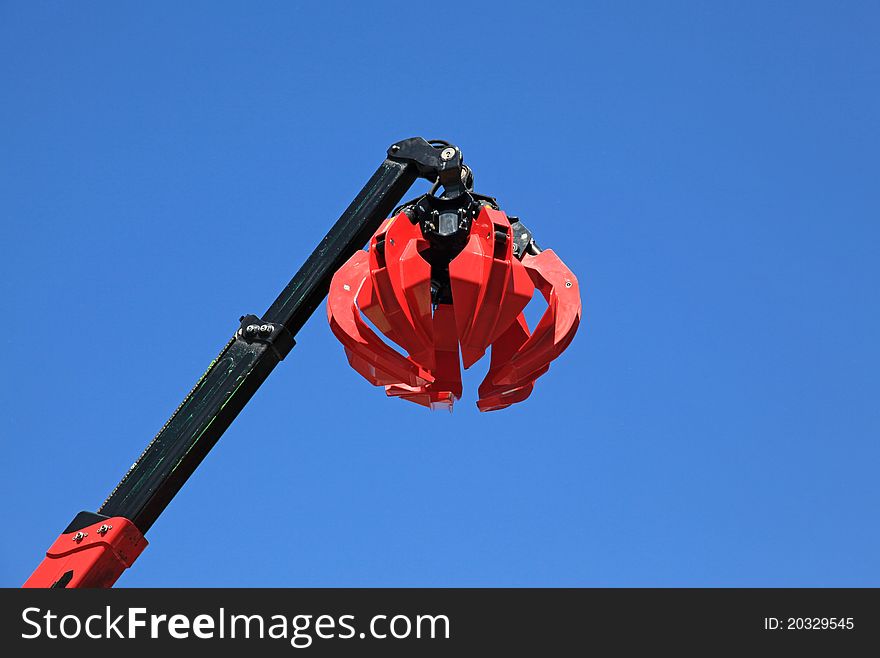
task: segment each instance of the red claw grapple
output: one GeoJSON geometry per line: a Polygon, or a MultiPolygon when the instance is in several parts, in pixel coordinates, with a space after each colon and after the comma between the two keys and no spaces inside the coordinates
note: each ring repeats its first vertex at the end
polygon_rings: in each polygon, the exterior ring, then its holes
{"type": "Polygon", "coordinates": [[[552,250],[539,250],[521,221],[502,212],[492,198],[470,193],[454,200],[428,194],[404,206],[381,225],[369,242],[368,251],[357,251],[332,278],[327,307],[331,329],[343,345],[350,365],[371,383],[385,387],[387,394],[429,407],[450,409],[462,392],[459,351],[464,368],[469,368],[492,346],[489,370],[479,389],[479,411],[499,410],[529,397],[536,379],[548,371],[549,365],[570,344],[580,321],[581,305],[577,279],[552,250]],[[538,288],[547,302],[547,309],[532,333],[522,312],[538,288]],[[407,357],[383,342],[361,316],[361,312],[386,337],[407,352],[407,357]]]}

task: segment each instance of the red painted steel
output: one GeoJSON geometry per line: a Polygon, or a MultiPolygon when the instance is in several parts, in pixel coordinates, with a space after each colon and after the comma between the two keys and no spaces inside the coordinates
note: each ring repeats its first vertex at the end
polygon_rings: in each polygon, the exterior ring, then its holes
{"type": "Polygon", "coordinates": [[[48,550],[44,559],[22,587],[29,588],[49,588],[53,586],[71,588],[110,588],[126,569],[131,566],[147,545],[147,540],[132,522],[122,517],[113,517],[71,532],[60,535],[48,550]]]}
{"type": "Polygon", "coordinates": [[[356,253],[333,277],[328,297],[327,312],[332,331],[342,343],[351,366],[373,384],[386,387],[386,393],[431,408],[450,408],[462,393],[459,354],[465,369],[477,362],[491,345],[490,369],[479,388],[478,408],[482,411],[500,410],[530,396],[536,379],[548,371],[550,362],[559,356],[570,343],[580,322],[581,304],[577,279],[551,249],[517,259],[512,252],[513,234],[509,220],[503,212],[484,206],[472,223],[465,248],[450,261],[448,268],[453,304],[431,305],[431,266],[422,255],[430,246],[418,226],[402,213],[385,221],[370,241],[369,250],[356,253]],[[537,287],[547,302],[547,310],[531,333],[522,312],[537,287]],[[402,349],[407,355],[387,346],[361,317],[362,312],[383,335],[402,349]]]}

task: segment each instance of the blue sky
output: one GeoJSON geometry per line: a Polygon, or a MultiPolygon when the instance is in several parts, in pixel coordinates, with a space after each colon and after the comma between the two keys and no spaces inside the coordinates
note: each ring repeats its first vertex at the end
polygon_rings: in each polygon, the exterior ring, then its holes
{"type": "Polygon", "coordinates": [[[147,536],[152,544],[118,584],[128,586],[607,586],[880,586],[878,345],[880,88],[880,8],[873,2],[467,3],[454,12],[425,3],[0,3],[0,223],[0,288],[7,311],[0,399],[1,586],[20,585],[76,511],[97,508],[247,313],[262,313],[398,138],[416,135],[453,140],[475,170],[478,191],[494,195],[577,273],[585,297],[581,331],[524,405],[480,415],[473,403],[487,360],[465,378],[465,396],[450,416],[386,398],[350,369],[321,312],[306,325],[290,353],[147,536]]]}

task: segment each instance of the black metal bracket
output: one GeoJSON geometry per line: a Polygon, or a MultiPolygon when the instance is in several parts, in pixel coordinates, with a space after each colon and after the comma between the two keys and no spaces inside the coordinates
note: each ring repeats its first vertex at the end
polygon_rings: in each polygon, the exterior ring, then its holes
{"type": "Polygon", "coordinates": [[[266,322],[255,315],[247,315],[240,318],[241,324],[236,334],[237,339],[250,343],[263,343],[270,347],[277,356],[279,361],[284,359],[295,345],[295,341],[291,333],[281,323],[266,322]]]}
{"type": "Polygon", "coordinates": [[[510,216],[508,218],[511,224],[511,230],[513,238],[512,252],[514,257],[521,260],[527,255],[535,255],[540,254],[541,250],[536,243],[530,230],[522,223],[518,217],[510,216]]]}
{"type": "Polygon", "coordinates": [[[393,144],[388,150],[388,159],[409,163],[416,166],[420,176],[443,186],[445,198],[454,198],[463,194],[467,189],[467,182],[473,179],[471,171],[463,165],[462,155],[459,148],[441,140],[427,141],[421,138],[410,138],[393,144]]]}

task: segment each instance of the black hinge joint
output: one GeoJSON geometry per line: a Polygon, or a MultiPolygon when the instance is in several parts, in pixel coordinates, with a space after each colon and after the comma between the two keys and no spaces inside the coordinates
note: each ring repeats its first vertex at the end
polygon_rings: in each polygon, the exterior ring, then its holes
{"type": "Polygon", "coordinates": [[[406,162],[415,166],[420,176],[432,182],[437,182],[444,187],[446,198],[456,198],[465,192],[467,186],[465,180],[470,173],[463,164],[462,155],[459,148],[445,142],[438,144],[429,142],[421,138],[417,137],[402,140],[389,147],[387,154],[389,159],[406,162]]]}

